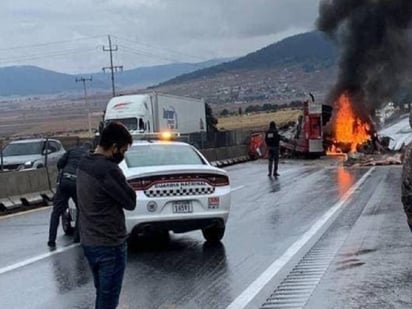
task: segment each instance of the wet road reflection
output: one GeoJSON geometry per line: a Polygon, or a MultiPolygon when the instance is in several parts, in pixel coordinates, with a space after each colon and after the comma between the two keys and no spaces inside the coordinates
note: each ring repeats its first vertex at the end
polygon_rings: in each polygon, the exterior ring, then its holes
{"type": "Polygon", "coordinates": [[[271,188],[270,192],[273,193],[279,192],[281,190],[281,186],[280,181],[276,178],[269,178],[271,188]]]}
{"type": "MultiPolygon", "coordinates": [[[[279,257],[333,205],[351,185],[363,175],[366,170],[351,170],[295,163],[282,165],[281,176],[271,179],[267,177],[265,162],[253,162],[228,168],[233,187],[243,187],[233,194],[231,211],[222,243],[212,245],[205,242],[200,231],[181,234],[171,234],[170,239],[142,239],[129,248],[128,259],[119,308],[150,308],[218,309],[225,308],[275,260],[279,257]]],[[[0,290],[8,291],[8,287],[18,285],[25,295],[19,298],[12,294],[3,292],[0,296],[0,308],[35,308],[84,309],[93,307],[95,291],[91,274],[80,246],[0,276],[0,290]]],[[[0,260],[0,268],[46,252],[46,241],[49,212],[34,214],[36,222],[45,222],[37,227],[31,226],[17,234],[15,226],[20,226],[22,218],[10,220],[7,225],[0,225],[0,235],[7,235],[0,260]],[[26,235],[38,235],[32,239],[26,235]]],[[[64,246],[68,240],[60,234],[58,244],[64,246]]],[[[26,217],[24,222],[30,222],[30,217],[26,217]]]]}
{"type": "Polygon", "coordinates": [[[173,235],[169,243],[161,246],[155,243],[144,243],[130,250],[121,304],[139,303],[142,308],[213,308],[217,306],[212,302],[218,302],[225,298],[229,284],[227,277],[227,263],[225,246],[221,243],[213,244],[195,241],[187,236],[173,235]],[[141,287],[150,285],[150,289],[141,287]]]}
{"type": "Polygon", "coordinates": [[[342,197],[347,190],[355,183],[355,178],[345,167],[341,166],[337,168],[337,183],[340,197],[342,197]]]}
{"type": "Polygon", "coordinates": [[[71,250],[66,253],[64,259],[60,256],[56,255],[51,257],[51,262],[53,270],[54,278],[55,283],[59,294],[64,294],[74,289],[82,286],[92,281],[92,276],[89,270],[88,266],[87,261],[84,257],[82,249],[79,247],[75,250],[71,250]]]}

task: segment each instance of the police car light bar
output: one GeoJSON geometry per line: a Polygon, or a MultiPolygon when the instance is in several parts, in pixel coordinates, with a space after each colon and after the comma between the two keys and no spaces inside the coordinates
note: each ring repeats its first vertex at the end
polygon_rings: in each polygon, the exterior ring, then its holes
{"type": "Polygon", "coordinates": [[[164,132],[144,133],[132,133],[132,136],[134,140],[160,140],[167,141],[176,139],[180,137],[180,133],[176,132],[164,131],[164,132]]]}

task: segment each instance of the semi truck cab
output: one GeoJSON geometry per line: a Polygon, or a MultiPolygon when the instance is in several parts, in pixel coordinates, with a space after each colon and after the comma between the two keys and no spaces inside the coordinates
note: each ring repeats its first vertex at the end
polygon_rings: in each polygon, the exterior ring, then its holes
{"type": "Polygon", "coordinates": [[[147,101],[147,96],[143,95],[134,95],[132,96],[123,96],[112,98],[109,102],[106,109],[104,119],[105,125],[110,122],[115,121],[121,122],[127,127],[130,132],[137,133],[142,133],[151,132],[151,115],[149,107],[150,102],[147,101]]]}

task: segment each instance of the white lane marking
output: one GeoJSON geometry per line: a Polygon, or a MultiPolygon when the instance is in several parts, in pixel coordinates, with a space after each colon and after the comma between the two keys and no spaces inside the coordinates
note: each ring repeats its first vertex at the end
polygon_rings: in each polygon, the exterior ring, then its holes
{"type": "MultiPolygon", "coordinates": [[[[4,268],[0,268],[0,275],[14,270],[28,265],[47,258],[52,256],[69,250],[80,245],[74,244],[69,246],[57,249],[57,250],[43,254],[37,256],[5,267],[4,268]]],[[[236,187],[231,189],[231,192],[233,192],[241,189],[245,187],[243,184],[242,186],[236,187]]],[[[17,214],[8,216],[7,217],[24,214],[22,212],[21,214],[17,214]]],[[[27,213],[29,212],[24,212],[27,213]]],[[[7,216],[3,217],[4,218],[7,216]]]]}
{"type": "Polygon", "coordinates": [[[241,189],[245,187],[245,185],[242,185],[231,189],[231,192],[233,192],[241,189]]]}
{"type": "Polygon", "coordinates": [[[0,275],[17,269],[34,263],[52,256],[69,250],[78,246],[80,245],[78,244],[73,244],[68,246],[60,248],[50,252],[36,256],[20,262],[1,268],[0,269],[0,275]]]}
{"type": "Polygon", "coordinates": [[[271,264],[266,270],[229,305],[226,309],[244,309],[253,299],[270,281],[299,251],[328,221],[345,203],[362,184],[375,168],[375,166],[362,176],[360,180],[351,187],[333,207],[326,212],[305,234],[287,249],[285,253],[271,264]]]}

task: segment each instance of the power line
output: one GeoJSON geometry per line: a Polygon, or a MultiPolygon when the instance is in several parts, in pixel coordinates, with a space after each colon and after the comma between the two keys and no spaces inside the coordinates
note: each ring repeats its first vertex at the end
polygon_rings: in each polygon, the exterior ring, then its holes
{"type": "Polygon", "coordinates": [[[69,40],[65,40],[50,42],[34,44],[25,45],[9,47],[7,48],[0,48],[0,51],[6,51],[20,49],[31,48],[42,47],[46,46],[55,45],[73,42],[77,41],[88,40],[90,39],[103,37],[103,35],[100,35],[96,36],[92,36],[81,38],[69,40]]]}
{"type": "Polygon", "coordinates": [[[113,51],[118,51],[118,46],[116,45],[112,46],[111,38],[109,34],[108,36],[109,46],[108,48],[104,46],[103,47],[103,51],[108,51],[110,54],[110,66],[108,67],[103,67],[103,72],[107,71],[105,70],[109,70],[111,71],[112,89],[112,96],[115,97],[115,87],[114,72],[119,70],[122,71],[123,71],[123,66],[114,66],[113,63],[113,51]]]}
{"type": "MultiPolygon", "coordinates": [[[[153,58],[165,60],[175,62],[181,62],[180,60],[166,57],[163,57],[155,54],[142,51],[129,47],[121,45],[118,46],[122,47],[122,50],[133,54],[141,55],[153,58]]],[[[192,66],[196,68],[201,68],[203,67],[199,64],[195,63],[189,63],[185,62],[186,65],[192,66]]]]}
{"type": "Polygon", "coordinates": [[[75,49],[71,49],[49,53],[45,53],[39,54],[29,55],[18,57],[10,57],[0,58],[0,62],[19,62],[23,61],[41,59],[43,58],[58,57],[64,56],[72,54],[85,53],[96,51],[96,49],[81,50],[77,48],[75,49]]]}
{"type": "Polygon", "coordinates": [[[126,50],[135,54],[141,55],[153,58],[176,62],[180,62],[180,60],[179,59],[161,56],[160,55],[145,51],[123,45],[118,45],[121,47],[126,50]]]}
{"type": "Polygon", "coordinates": [[[131,40],[126,38],[113,35],[113,37],[115,37],[120,40],[126,41],[130,43],[146,46],[152,48],[153,48],[156,50],[163,50],[174,54],[192,58],[194,58],[201,61],[207,61],[208,59],[186,53],[185,53],[168,48],[157,46],[152,45],[147,43],[135,40],[131,40]]]}

